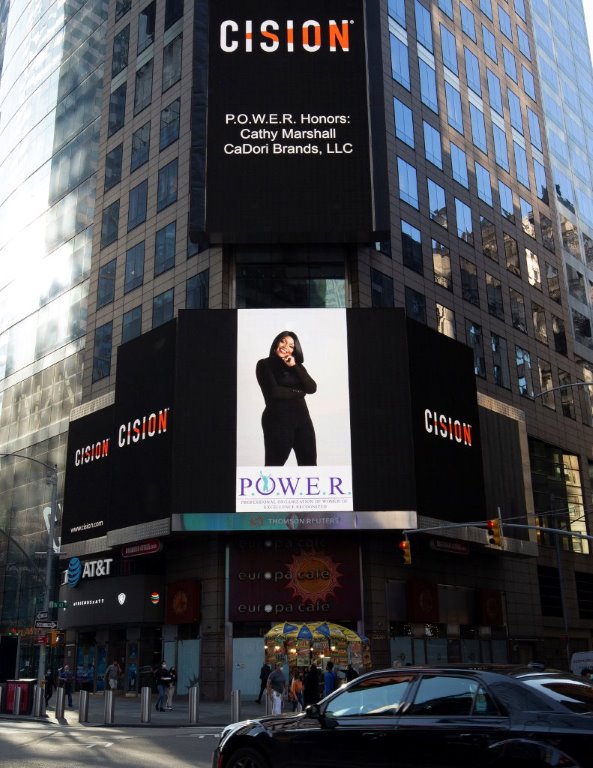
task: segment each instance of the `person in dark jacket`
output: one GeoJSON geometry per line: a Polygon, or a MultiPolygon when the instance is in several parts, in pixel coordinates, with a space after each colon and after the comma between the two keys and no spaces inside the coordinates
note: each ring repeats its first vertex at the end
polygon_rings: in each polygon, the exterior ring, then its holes
{"type": "Polygon", "coordinates": [[[303,694],[304,702],[304,706],[318,702],[320,698],[319,683],[319,673],[316,664],[312,663],[311,666],[304,679],[303,694]]]}
{"type": "Polygon", "coordinates": [[[305,400],[305,395],[316,393],[317,385],[303,366],[304,357],[300,343],[295,333],[291,331],[282,331],[273,341],[267,358],[258,361],[256,368],[256,376],[265,400],[265,406],[261,421],[264,435],[265,459],[265,466],[283,466],[293,449],[299,466],[316,466],[317,462],[316,435],[305,400]]]}
{"type": "Polygon", "coordinates": [[[175,667],[171,666],[169,670],[170,679],[167,691],[166,710],[172,710],[173,696],[174,696],[177,679],[177,675],[175,667]]]}
{"type": "Polygon", "coordinates": [[[46,707],[53,694],[54,686],[54,675],[51,669],[48,669],[45,675],[45,699],[46,707]]]}
{"type": "Polygon", "coordinates": [[[258,697],[256,701],[259,705],[266,689],[268,677],[271,671],[270,665],[267,662],[262,665],[259,676],[260,682],[260,689],[258,697]]]}
{"type": "Polygon", "coordinates": [[[165,710],[164,704],[166,699],[166,694],[171,678],[166,662],[163,661],[159,669],[158,668],[155,675],[157,686],[158,696],[155,708],[158,711],[164,712],[165,710]]]}
{"type": "Polygon", "coordinates": [[[68,703],[68,707],[72,708],[73,706],[72,696],[73,688],[73,675],[68,664],[65,664],[59,672],[59,680],[60,686],[64,688],[68,703]]]}

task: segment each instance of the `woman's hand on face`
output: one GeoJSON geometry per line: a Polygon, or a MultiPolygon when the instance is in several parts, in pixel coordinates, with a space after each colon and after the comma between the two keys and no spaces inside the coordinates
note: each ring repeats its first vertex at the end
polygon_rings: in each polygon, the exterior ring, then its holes
{"type": "Polygon", "coordinates": [[[285,357],[284,356],[283,360],[288,367],[294,367],[296,364],[295,358],[290,355],[285,357]]]}

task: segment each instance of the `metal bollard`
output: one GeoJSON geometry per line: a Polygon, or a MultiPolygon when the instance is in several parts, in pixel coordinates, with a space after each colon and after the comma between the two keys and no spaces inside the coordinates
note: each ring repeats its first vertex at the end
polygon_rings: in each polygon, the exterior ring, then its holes
{"type": "Polygon", "coordinates": [[[16,715],[20,714],[20,709],[21,695],[22,691],[20,687],[16,685],[14,692],[14,696],[12,714],[16,715]]]}
{"type": "Polygon", "coordinates": [[[147,686],[143,686],[141,689],[141,723],[151,723],[151,698],[152,692],[151,688],[147,686]]]}
{"type": "Polygon", "coordinates": [[[198,723],[199,717],[199,683],[189,688],[188,694],[189,712],[189,723],[194,724],[198,723]]]}
{"type": "Polygon", "coordinates": [[[104,714],[104,724],[114,724],[115,705],[114,692],[111,688],[105,691],[104,714]]]}
{"type": "Polygon", "coordinates": [[[237,722],[241,720],[241,710],[240,693],[239,689],[231,691],[231,722],[237,722]]]}
{"type": "Polygon", "coordinates": [[[86,690],[81,690],[79,697],[79,722],[83,722],[85,723],[89,722],[89,692],[86,690]]]}
{"type": "Polygon", "coordinates": [[[42,717],[45,713],[43,705],[45,702],[45,696],[44,698],[45,691],[44,687],[37,684],[34,686],[33,699],[33,708],[32,712],[34,717],[42,717]]]}
{"type": "Polygon", "coordinates": [[[65,689],[61,687],[57,688],[57,693],[55,709],[55,715],[56,719],[60,719],[64,717],[65,701],[65,689]]]}

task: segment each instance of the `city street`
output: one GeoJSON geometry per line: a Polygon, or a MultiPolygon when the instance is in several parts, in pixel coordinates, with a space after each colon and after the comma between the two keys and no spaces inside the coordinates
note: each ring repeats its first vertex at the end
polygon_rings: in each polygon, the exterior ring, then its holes
{"type": "Polygon", "coordinates": [[[38,722],[0,722],[0,751],[3,765],[17,765],[21,768],[75,768],[82,766],[104,766],[160,768],[164,765],[174,765],[179,768],[210,768],[211,755],[222,727],[202,726],[179,728],[164,727],[140,728],[72,726],[48,726],[38,722]]]}

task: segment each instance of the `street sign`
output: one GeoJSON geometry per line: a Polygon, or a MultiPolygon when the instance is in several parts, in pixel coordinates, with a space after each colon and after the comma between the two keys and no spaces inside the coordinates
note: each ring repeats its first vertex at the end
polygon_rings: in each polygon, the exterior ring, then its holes
{"type": "Polygon", "coordinates": [[[49,605],[50,605],[50,608],[67,608],[68,602],[66,601],[51,601],[49,605]]]}
{"type": "Polygon", "coordinates": [[[35,628],[46,629],[57,629],[57,621],[43,621],[35,620],[35,628]]]}
{"type": "Polygon", "coordinates": [[[48,643],[48,639],[47,635],[41,635],[36,638],[36,643],[42,645],[47,645],[48,643]]]}
{"type": "Polygon", "coordinates": [[[46,620],[50,617],[48,611],[38,611],[36,615],[36,620],[46,620]]]}

